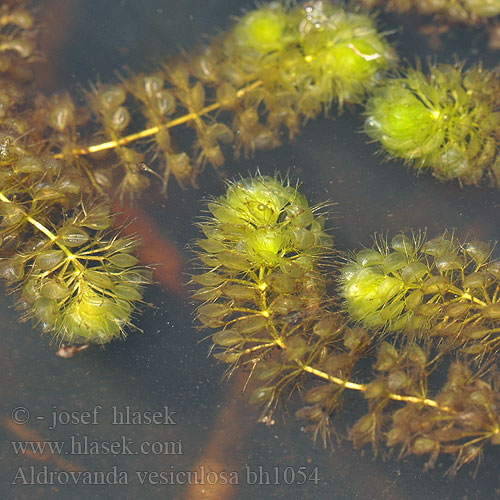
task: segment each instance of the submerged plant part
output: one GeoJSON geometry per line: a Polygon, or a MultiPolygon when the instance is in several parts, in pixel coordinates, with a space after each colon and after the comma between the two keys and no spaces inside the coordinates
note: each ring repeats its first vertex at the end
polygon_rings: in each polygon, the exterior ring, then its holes
{"type": "Polygon", "coordinates": [[[480,359],[486,355],[497,352],[500,347],[500,261],[492,259],[490,246],[483,242],[475,241],[461,243],[453,236],[448,234],[426,241],[424,235],[412,239],[402,234],[394,237],[389,245],[381,238],[377,239],[376,247],[355,252],[340,271],[340,291],[345,300],[345,308],[351,318],[368,328],[382,329],[387,332],[416,333],[446,350],[463,346],[462,352],[473,354],[480,359]]]}
{"type": "Polygon", "coordinates": [[[193,184],[206,163],[217,169],[224,165],[228,146],[247,155],[258,149],[269,149],[280,145],[282,129],[287,129],[291,138],[299,131],[301,119],[314,117],[334,104],[359,104],[397,60],[395,54],[370,17],[347,11],[325,0],[288,6],[275,1],[247,13],[227,32],[213,39],[211,44],[183,57],[169,62],[155,73],[134,75],[112,85],[95,85],[88,97],[94,120],[84,120],[67,94],[47,102],[41,117],[47,126],[53,153],[83,167],[89,155],[107,151],[113,155],[105,158],[106,163],[93,174],[95,184],[105,191],[115,178],[123,195],[135,196],[148,186],[151,167],[161,166],[165,190],[170,174],[182,185],[193,184]],[[189,147],[182,149],[173,129],[186,124],[195,134],[189,147]],[[79,137],[92,137],[91,145],[75,141],[79,137]]]}
{"type": "MultiPolygon", "coordinates": [[[[331,252],[331,238],[323,229],[324,219],[317,215],[297,189],[276,179],[258,176],[236,182],[228,187],[227,194],[208,204],[212,216],[200,225],[206,237],[197,242],[203,273],[193,276],[193,282],[203,285],[195,292],[195,298],[205,303],[197,309],[197,318],[204,326],[221,329],[214,336],[214,342],[224,350],[216,356],[237,367],[248,356],[256,362],[278,346],[282,348],[289,343],[290,349],[285,356],[301,358],[307,347],[301,335],[323,317],[325,300],[324,292],[326,281],[318,266],[324,257],[331,252]]],[[[271,403],[281,388],[257,390],[252,398],[271,403]]]]}
{"type": "Polygon", "coordinates": [[[245,15],[222,43],[227,46],[227,57],[233,60],[233,66],[244,68],[255,67],[256,74],[252,79],[262,80],[264,88],[271,92],[287,92],[288,96],[283,95],[300,115],[313,116],[334,102],[361,103],[367,91],[371,90],[381,77],[384,71],[390,68],[395,61],[395,55],[385,39],[377,30],[372,19],[365,15],[349,12],[329,2],[315,1],[286,10],[276,2],[245,15]]]}
{"type": "Polygon", "coordinates": [[[385,1],[377,0],[360,0],[360,3],[370,10],[376,7],[382,7],[389,11],[402,12],[415,11],[425,15],[435,15],[449,22],[456,22],[474,25],[479,23],[484,20],[494,18],[500,15],[500,2],[497,0],[389,0],[385,1]]]}
{"type": "MultiPolygon", "coordinates": [[[[139,244],[138,239],[121,237],[116,233],[105,232],[112,223],[108,207],[98,206],[90,210],[75,211],[75,218],[62,224],[52,238],[32,241],[33,251],[22,255],[24,267],[21,304],[26,311],[26,315],[42,325],[43,330],[51,332],[59,341],[67,343],[95,343],[102,344],[124,336],[126,327],[132,326],[132,315],[141,299],[144,286],[151,282],[150,272],[138,266],[138,259],[132,254],[139,244]]],[[[20,259],[18,255],[11,260],[5,261],[2,269],[5,275],[10,270],[9,265],[16,265],[20,259]]]]}
{"type": "Polygon", "coordinates": [[[0,160],[2,171],[0,178],[0,249],[2,257],[0,264],[0,275],[9,285],[21,290],[21,305],[26,315],[41,324],[43,330],[52,333],[61,341],[73,343],[104,343],[123,335],[124,327],[130,324],[132,313],[141,297],[143,285],[150,282],[146,271],[137,266],[138,260],[132,255],[139,242],[132,238],[120,238],[118,231],[111,231],[112,221],[108,206],[104,204],[87,207],[81,203],[81,197],[89,188],[85,180],[67,171],[61,163],[28,148],[24,138],[3,134],[3,154],[0,160]]]}
{"type": "MultiPolygon", "coordinates": [[[[32,72],[31,63],[39,59],[40,54],[37,48],[38,27],[36,26],[33,15],[22,6],[23,2],[13,0],[3,2],[0,6],[0,75],[9,79],[24,81],[28,79],[32,72]]],[[[1,95],[2,105],[10,104],[5,95],[1,95]]],[[[2,85],[9,85],[6,81],[2,81],[2,85]]]]}
{"type": "MultiPolygon", "coordinates": [[[[74,168],[72,162],[53,158],[50,145],[45,139],[34,89],[29,85],[30,66],[36,55],[35,32],[31,15],[12,1],[1,7],[1,23],[3,40],[0,49],[0,67],[2,82],[0,97],[0,275],[21,297],[18,303],[26,318],[32,318],[46,332],[52,333],[59,342],[103,344],[123,335],[142,296],[143,286],[150,281],[147,271],[139,266],[133,254],[138,244],[136,238],[121,238],[118,229],[113,230],[109,206],[84,168],[74,168]]],[[[69,107],[61,102],[59,110],[50,116],[54,123],[63,123],[69,107]]]]}
{"type": "MultiPolygon", "coordinates": [[[[1,275],[21,293],[24,312],[61,341],[73,343],[103,343],[123,335],[149,278],[132,254],[138,243],[111,231],[112,219],[105,201],[116,186],[119,195],[135,196],[146,188],[156,159],[161,166],[164,188],[171,173],[182,185],[193,183],[206,162],[217,168],[224,164],[223,144],[233,144],[237,154],[279,145],[282,126],[294,136],[303,117],[313,117],[333,104],[359,103],[396,59],[393,51],[368,16],[347,12],[340,7],[319,1],[285,7],[278,2],[265,5],[244,15],[232,28],[195,53],[168,63],[154,74],[133,75],[115,84],[95,84],[86,96],[86,104],[80,109],[67,92],[46,99],[29,86],[30,64],[37,56],[35,23],[31,15],[14,1],[2,5],[0,57],[2,88],[0,95],[0,155],[1,275]],[[183,123],[195,130],[195,140],[187,150],[181,149],[170,131],[183,123]],[[142,138],[153,142],[149,144],[132,145],[142,138]]],[[[297,190],[287,187],[278,195],[277,205],[265,209],[286,215],[287,221],[270,220],[238,245],[244,248],[254,266],[283,265],[294,255],[293,266],[311,266],[326,237],[297,190]],[[269,226],[279,224],[282,229],[277,235],[269,226]],[[307,230],[302,229],[306,217],[311,219],[307,230]]],[[[254,180],[247,187],[250,198],[259,197],[260,181],[254,180]]],[[[230,251],[220,257],[234,258],[230,251]]],[[[233,209],[237,200],[228,198],[233,209]]],[[[250,226],[263,221],[249,220],[250,226]]]]}
{"type": "MultiPolygon", "coordinates": [[[[212,337],[216,358],[230,365],[229,373],[245,368],[257,387],[250,396],[250,401],[264,406],[263,420],[269,422],[279,402],[300,387],[305,406],[296,413],[298,417],[308,420],[313,434],[327,443],[331,433],[342,432],[335,415],[342,409],[352,412],[346,393],[354,391],[366,398],[369,408],[348,433],[357,448],[371,443],[376,452],[383,442],[390,448],[400,448],[400,455],[428,455],[428,467],[433,466],[440,454],[449,454],[455,457],[450,473],[479,458],[487,444],[500,444],[500,416],[497,410],[499,395],[494,372],[485,368],[473,369],[469,360],[452,348],[445,352],[422,336],[397,337],[393,345],[372,323],[369,329],[348,326],[351,321],[325,292],[330,278],[325,257],[331,253],[331,238],[323,231],[323,224],[296,188],[269,177],[255,177],[230,184],[227,193],[208,205],[211,215],[199,225],[206,237],[197,241],[199,261],[202,271],[191,280],[199,286],[193,297],[203,303],[197,310],[197,318],[204,327],[216,330],[212,337]],[[445,382],[432,375],[441,363],[448,367],[448,377],[445,382]],[[373,371],[365,362],[375,352],[373,371]]],[[[450,283],[449,300],[454,307],[464,304],[471,309],[463,322],[472,326],[479,315],[497,309],[481,303],[498,301],[498,276],[490,274],[499,266],[491,262],[489,247],[472,242],[461,250],[452,237],[431,240],[424,245],[399,235],[392,242],[392,250],[367,250],[343,272],[344,281],[368,268],[372,274],[360,288],[366,292],[355,306],[362,308],[361,299],[370,305],[379,290],[384,290],[384,299],[397,297],[390,289],[409,297],[412,292],[403,288],[423,286],[424,276],[433,274],[450,283]],[[377,274],[371,267],[376,265],[383,269],[377,274]],[[484,277],[483,284],[477,287],[479,275],[484,277]],[[454,264],[463,258],[459,272],[454,264]],[[459,294],[460,283],[466,289],[459,294]]],[[[437,279],[425,281],[429,287],[434,283],[433,300],[426,299],[427,303],[440,305],[446,299],[437,279]]]]}
{"type": "Polygon", "coordinates": [[[498,129],[500,131],[500,78],[498,73],[475,66],[467,70],[449,65],[439,65],[431,68],[428,76],[415,69],[409,69],[406,76],[387,80],[366,103],[365,131],[373,139],[379,142],[389,155],[406,161],[409,165],[418,170],[431,170],[433,175],[442,180],[458,179],[461,183],[478,185],[486,177],[500,185],[500,162],[498,129]]]}

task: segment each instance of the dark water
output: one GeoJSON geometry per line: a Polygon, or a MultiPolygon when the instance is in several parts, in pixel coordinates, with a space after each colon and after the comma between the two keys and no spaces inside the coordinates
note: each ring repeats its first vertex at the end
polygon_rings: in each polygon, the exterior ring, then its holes
{"type": "MultiPolygon", "coordinates": [[[[298,403],[292,399],[287,409],[279,411],[273,427],[255,423],[260,413],[241,398],[238,422],[220,422],[220,409],[227,406],[232,385],[221,381],[224,368],[207,356],[209,345],[192,325],[192,305],[187,299],[167,294],[158,286],[150,288],[146,299],[154,305],[136,321],[144,334],[132,333],[126,342],[114,342],[103,350],[95,348],[67,361],[56,357],[52,346],[27,324],[19,325],[9,297],[2,301],[0,312],[3,326],[1,419],[2,498],[131,498],[184,498],[186,487],[179,484],[160,485],[154,472],[184,472],[192,470],[216,426],[232,428],[230,456],[239,482],[232,498],[243,499],[429,499],[471,500],[498,497],[500,449],[488,448],[476,479],[467,467],[452,479],[443,478],[443,471],[452,463],[443,459],[435,470],[423,474],[423,461],[413,458],[403,460],[374,458],[370,450],[354,453],[348,441],[337,445],[334,453],[314,444],[293,415],[298,403]],[[13,410],[20,407],[29,411],[29,426],[42,440],[89,443],[132,441],[131,454],[123,446],[120,453],[77,454],[65,448],[58,456],[84,469],[109,473],[103,485],[24,484],[18,468],[55,471],[65,467],[61,462],[32,460],[15,453],[10,441],[35,438],[14,436],[6,428],[13,410]],[[113,425],[113,407],[117,411],[164,412],[159,422],[113,425]],[[156,442],[182,446],[168,453],[154,454],[151,449],[156,442]],[[270,484],[255,484],[251,472],[271,472],[270,484]],[[300,470],[306,471],[310,480],[299,487],[290,475],[300,470]],[[84,423],[65,422],[71,412],[84,423]],[[62,421],[52,430],[52,414],[62,421]],[[126,476],[127,486],[112,483],[126,476]],[[142,442],[147,447],[136,453],[142,442]]],[[[458,187],[456,183],[442,184],[426,174],[417,178],[398,162],[383,162],[361,132],[362,117],[348,111],[338,118],[321,118],[308,123],[293,144],[243,160],[231,162],[228,170],[236,176],[260,169],[265,175],[280,171],[302,182],[302,190],[312,204],[328,200],[335,202],[333,222],[338,249],[347,249],[370,244],[372,233],[426,228],[432,236],[454,228],[457,235],[491,241],[499,238],[500,195],[497,190],[458,187]]],[[[99,77],[104,83],[116,78],[114,72],[126,65],[138,71],[148,71],[182,48],[188,50],[206,34],[226,27],[230,17],[253,5],[241,0],[140,1],[84,0],[48,3],[41,11],[49,30],[61,22],[67,23],[59,45],[49,57],[56,77],[51,85],[54,90],[85,85],[99,77]],[[63,20],[58,8],[64,4],[68,11],[63,20]]],[[[167,201],[154,192],[143,207],[154,218],[163,234],[181,249],[198,234],[190,222],[201,213],[203,197],[221,192],[221,186],[209,172],[200,180],[200,190],[181,190],[173,184],[167,201]]],[[[397,18],[383,18],[383,26],[397,31],[391,37],[398,42],[398,51],[411,62],[418,58],[452,62],[467,56],[470,60],[482,59],[491,67],[499,55],[486,49],[486,34],[461,29],[447,36],[439,50],[433,50],[410,24],[401,29],[397,18]]],[[[344,421],[361,410],[363,402],[354,397],[346,402],[344,421]]]]}

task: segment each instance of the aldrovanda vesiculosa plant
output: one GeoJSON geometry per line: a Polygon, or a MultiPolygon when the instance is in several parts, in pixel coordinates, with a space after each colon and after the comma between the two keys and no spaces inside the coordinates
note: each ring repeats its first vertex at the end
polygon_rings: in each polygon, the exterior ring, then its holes
{"type": "Polygon", "coordinates": [[[434,176],[442,180],[458,179],[461,183],[478,185],[485,177],[500,185],[500,156],[499,152],[500,108],[500,80],[498,72],[484,69],[479,64],[466,70],[461,66],[441,65],[431,66],[427,76],[417,69],[409,69],[405,76],[389,79],[367,100],[366,109],[365,131],[373,139],[381,143],[382,147],[390,156],[403,159],[410,166],[418,170],[430,170],[434,176]]]}
{"type": "MultiPolygon", "coordinates": [[[[206,162],[217,168],[225,163],[225,144],[247,154],[257,149],[278,146],[284,127],[292,137],[298,130],[302,118],[311,118],[336,103],[360,103],[397,57],[371,18],[321,0],[291,5],[271,2],[245,14],[230,29],[193,53],[171,60],[152,74],[130,75],[113,84],[94,84],[81,109],[68,93],[45,98],[24,82],[14,81],[34,60],[36,33],[33,16],[14,1],[3,7],[0,28],[4,42],[0,48],[2,80],[0,124],[3,175],[0,179],[2,237],[0,274],[22,294],[20,303],[26,316],[32,316],[44,331],[52,331],[62,342],[106,342],[123,334],[142,295],[148,272],[140,269],[133,255],[136,242],[111,231],[111,218],[104,200],[114,187],[121,196],[135,197],[149,185],[149,175],[155,167],[163,173],[164,189],[171,173],[181,184],[196,183],[196,177],[206,162]],[[171,129],[184,123],[195,131],[193,143],[186,151],[180,149],[171,129]]],[[[271,256],[279,242],[269,235],[248,240],[248,250],[261,255],[271,256]]]]}
{"type": "MultiPolygon", "coordinates": [[[[208,203],[210,216],[199,225],[206,237],[197,241],[199,260],[203,271],[192,278],[200,286],[193,297],[205,303],[197,309],[197,318],[206,327],[218,329],[212,340],[222,351],[216,356],[235,367],[254,360],[259,369],[279,375],[281,365],[287,372],[292,359],[302,359],[308,349],[304,335],[309,335],[311,328],[329,313],[324,309],[326,278],[320,271],[320,263],[331,251],[332,238],[323,230],[324,218],[315,214],[316,209],[309,207],[305,197],[296,188],[273,178],[257,176],[230,184],[226,194],[208,203]],[[282,363],[266,358],[277,346],[284,350],[282,363]]],[[[272,405],[286,385],[302,375],[302,369],[281,382],[257,388],[251,400],[272,405]]],[[[316,331],[330,331],[330,326],[324,324],[318,326],[316,331]]],[[[311,347],[316,357],[322,346],[311,347]]],[[[319,334],[315,337],[322,342],[319,334]]]]}
{"type": "Polygon", "coordinates": [[[360,3],[368,9],[381,8],[391,11],[398,12],[410,12],[436,16],[432,21],[455,23],[461,23],[473,25],[483,23],[490,19],[494,20],[500,13],[500,3],[496,0],[392,0],[360,0],[360,3]]]}
{"type": "Polygon", "coordinates": [[[247,155],[258,149],[269,149],[279,146],[285,130],[292,139],[297,134],[304,119],[311,118],[337,104],[359,104],[397,60],[394,50],[369,16],[353,12],[325,0],[292,4],[272,1],[248,12],[208,44],[168,61],[153,73],[124,76],[114,84],[96,84],[87,96],[91,111],[90,120],[84,120],[69,96],[51,99],[41,116],[49,127],[47,134],[53,142],[52,148],[56,155],[71,159],[79,168],[92,161],[96,182],[105,192],[115,180],[120,194],[135,197],[149,185],[150,172],[138,167],[144,163],[162,175],[165,187],[172,174],[181,185],[196,184],[196,180],[205,164],[220,169],[225,163],[230,150],[247,155]],[[174,128],[190,127],[193,133],[178,138],[174,128]],[[191,134],[193,140],[182,146],[191,134]],[[99,153],[102,158],[96,159],[94,153],[99,153]]]}
{"type": "MultiPolygon", "coordinates": [[[[36,46],[37,28],[32,15],[16,2],[9,2],[1,6],[0,33],[0,208],[0,277],[19,294],[18,306],[23,312],[23,318],[31,318],[45,332],[52,334],[58,342],[104,344],[115,338],[123,337],[141,300],[144,286],[150,281],[149,272],[140,266],[134,254],[139,242],[135,237],[122,237],[118,229],[114,229],[109,203],[95,187],[93,175],[79,165],[68,164],[67,158],[54,159],[52,151],[52,141],[47,139],[36,91],[30,83],[33,62],[39,57],[36,46]]],[[[73,122],[67,106],[50,112],[53,123],[73,122]]]]}
{"type": "Polygon", "coordinates": [[[481,357],[492,352],[497,352],[500,347],[500,261],[492,259],[490,246],[483,242],[471,241],[462,244],[453,235],[447,234],[426,241],[423,235],[412,238],[402,234],[395,236],[388,245],[382,238],[378,239],[376,247],[356,251],[340,271],[340,291],[345,300],[345,308],[351,318],[367,327],[388,332],[418,335],[448,348],[464,347],[461,351],[481,357]]]}
{"type": "Polygon", "coordinates": [[[196,243],[201,272],[192,277],[199,286],[193,297],[203,303],[197,310],[197,317],[204,327],[216,330],[212,337],[216,358],[230,365],[230,372],[245,368],[254,386],[249,401],[264,405],[263,421],[269,422],[278,402],[299,387],[305,404],[296,415],[308,421],[315,436],[328,443],[331,434],[340,432],[334,415],[351,404],[347,392],[356,392],[365,398],[369,411],[356,421],[348,434],[358,448],[371,443],[376,451],[382,441],[390,448],[400,448],[400,456],[411,454],[428,456],[427,466],[432,466],[442,453],[455,456],[450,473],[480,457],[487,444],[500,444],[500,418],[496,406],[499,396],[492,373],[481,363],[490,339],[497,340],[498,289],[497,264],[491,260],[489,247],[477,241],[461,246],[449,235],[426,242],[397,235],[388,246],[362,251],[341,271],[349,317],[341,311],[338,301],[327,296],[326,289],[330,278],[325,257],[331,253],[331,240],[322,228],[322,222],[295,188],[268,177],[255,177],[230,184],[226,194],[208,204],[210,215],[199,225],[205,236],[196,243]],[[418,333],[388,337],[396,326],[402,329],[418,317],[423,317],[428,335],[424,335],[424,323],[413,321],[418,333]],[[473,343],[463,351],[461,343],[446,343],[461,334],[473,343]],[[448,369],[447,380],[432,375],[439,364],[448,369]],[[443,333],[440,341],[432,342],[433,327],[443,333]],[[365,319],[371,319],[368,329],[352,324],[365,319]],[[376,351],[373,367],[365,361],[376,351]],[[468,352],[485,340],[486,346],[468,352]]]}

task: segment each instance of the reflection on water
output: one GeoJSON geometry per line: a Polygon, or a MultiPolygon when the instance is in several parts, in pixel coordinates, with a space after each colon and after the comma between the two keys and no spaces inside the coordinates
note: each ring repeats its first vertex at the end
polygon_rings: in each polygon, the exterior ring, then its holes
{"type": "MultiPolygon", "coordinates": [[[[499,485],[495,469],[499,450],[488,449],[476,481],[467,469],[451,480],[442,479],[443,468],[422,474],[423,462],[413,457],[405,461],[373,459],[371,452],[353,452],[349,443],[339,443],[332,454],[313,444],[293,415],[298,403],[292,398],[287,409],[278,413],[274,427],[256,424],[259,414],[239,393],[238,383],[221,383],[223,368],[206,355],[210,345],[192,325],[192,306],[185,293],[165,293],[159,285],[150,288],[145,300],[152,304],[136,322],[145,333],[132,333],[126,342],[115,342],[103,349],[93,348],[68,361],[55,357],[53,347],[27,324],[20,325],[9,298],[2,300],[2,419],[3,498],[186,498],[187,473],[204,464],[202,456],[232,464],[227,473],[239,485],[229,489],[229,498],[366,499],[493,498],[499,485]],[[56,478],[48,472],[66,470],[104,472],[103,485],[73,486],[76,476],[56,478]],[[35,458],[30,451],[23,454],[9,443],[13,441],[56,441],[55,448],[35,458]],[[290,475],[302,469],[308,473],[305,484],[298,486],[290,475]],[[13,427],[10,414],[17,408],[14,416],[28,422],[13,427]]],[[[302,189],[312,204],[332,199],[337,248],[346,249],[370,243],[372,233],[427,227],[430,235],[438,235],[446,228],[456,228],[457,236],[489,240],[498,239],[499,191],[459,187],[456,183],[441,184],[426,174],[417,178],[398,162],[383,162],[359,131],[363,119],[346,111],[337,120],[322,118],[308,123],[294,144],[232,163],[228,171],[241,176],[259,167],[263,174],[286,173],[302,182],[302,189]]],[[[58,36],[64,47],[57,49],[57,61],[51,64],[57,87],[81,85],[99,76],[104,82],[114,78],[113,71],[125,64],[137,70],[148,70],[182,47],[189,49],[203,34],[223,25],[248,2],[223,0],[177,2],[152,0],[142,2],[84,0],[68,2],[67,19],[58,19],[58,1],[46,3],[53,11],[42,12],[49,27],[67,21],[70,28],[58,36]]],[[[198,190],[182,190],[173,184],[167,201],[154,191],[140,206],[154,219],[160,237],[167,238],[181,250],[198,234],[191,221],[200,216],[203,197],[222,192],[221,184],[207,171],[198,190]]],[[[491,64],[497,55],[485,50],[485,36],[475,34],[466,38],[461,35],[451,36],[440,49],[439,61],[454,62],[455,52],[472,57],[479,53],[491,64]]],[[[404,32],[392,35],[399,40],[401,54],[412,60],[433,53],[409,25],[404,32]]],[[[348,423],[364,403],[353,396],[340,419],[348,423]]],[[[190,490],[193,498],[204,498],[202,490],[190,490]]],[[[382,21],[392,28],[393,18],[382,21]]]]}

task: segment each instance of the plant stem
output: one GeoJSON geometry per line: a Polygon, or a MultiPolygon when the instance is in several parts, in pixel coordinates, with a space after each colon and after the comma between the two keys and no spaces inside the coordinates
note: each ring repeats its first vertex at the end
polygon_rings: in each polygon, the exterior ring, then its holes
{"type": "MultiPolygon", "coordinates": [[[[57,236],[53,233],[46,227],[38,221],[34,219],[30,216],[23,210],[26,220],[44,234],[60,248],[67,256],[69,260],[74,260],[75,256],[66,246],[59,241],[57,236]]],[[[0,191],[0,201],[7,203],[12,203],[12,201],[7,198],[4,193],[0,191]]]]}
{"type": "MultiPolygon", "coordinates": [[[[328,374],[322,371],[307,365],[303,365],[299,363],[304,371],[323,379],[327,380],[337,385],[339,385],[348,389],[365,392],[367,390],[367,386],[363,384],[360,384],[341,379],[328,374]]],[[[393,393],[386,394],[389,399],[417,404],[422,404],[442,411],[454,413],[452,409],[448,407],[439,405],[437,401],[431,399],[412,396],[406,396],[393,393]]]]}
{"type": "MultiPolygon", "coordinates": [[[[172,120],[166,124],[155,126],[127,136],[121,137],[120,139],[114,140],[84,148],[77,148],[72,150],[73,156],[81,156],[99,152],[104,150],[113,149],[120,146],[123,146],[138,140],[155,135],[160,132],[163,128],[170,129],[196,119],[222,107],[220,102],[216,102],[205,107],[197,113],[192,112],[172,120]]],[[[262,85],[262,81],[258,80],[236,92],[236,96],[240,98],[246,93],[262,85]]],[[[64,157],[62,153],[53,154],[53,158],[60,159],[64,157]]]]}

